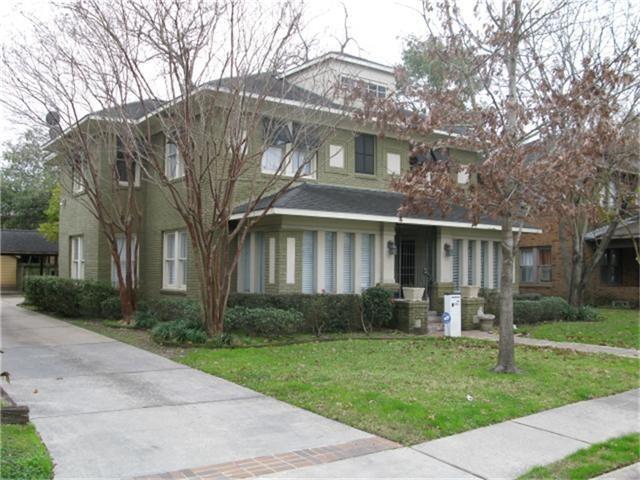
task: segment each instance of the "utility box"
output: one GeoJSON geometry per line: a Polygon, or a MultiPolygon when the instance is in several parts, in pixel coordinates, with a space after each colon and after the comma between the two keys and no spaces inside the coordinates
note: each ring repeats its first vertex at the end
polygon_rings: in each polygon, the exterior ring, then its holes
{"type": "Polygon", "coordinates": [[[444,325],[444,335],[452,337],[461,337],[461,294],[449,294],[444,296],[444,312],[442,316],[442,320],[444,325]]]}

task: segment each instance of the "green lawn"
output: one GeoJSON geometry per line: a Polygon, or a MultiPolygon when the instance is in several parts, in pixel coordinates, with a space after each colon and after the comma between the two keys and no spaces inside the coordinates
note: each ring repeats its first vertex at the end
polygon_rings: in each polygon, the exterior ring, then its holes
{"type": "Polygon", "coordinates": [[[535,467],[519,479],[570,479],[574,480],[589,479],[640,461],[640,434],[636,433],[614,439],[580,450],[569,456],[557,462],[545,466],[535,467]]]}
{"type": "Polygon", "coordinates": [[[201,348],[186,351],[180,361],[209,373],[220,376],[328,417],[405,444],[411,444],[456,433],[581,400],[602,396],[638,387],[637,360],[603,355],[586,355],[568,351],[517,347],[517,363],[523,373],[516,375],[493,374],[490,370],[496,362],[497,346],[490,343],[464,339],[428,338],[412,340],[350,340],[275,347],[214,350],[201,348]]]}
{"type": "Polygon", "coordinates": [[[598,309],[604,320],[593,322],[554,322],[537,325],[528,325],[523,328],[533,338],[570,342],[588,343],[638,349],[640,345],[640,312],[636,310],[610,309],[598,309]]]}
{"type": "Polygon", "coordinates": [[[52,477],[53,465],[46,448],[40,439],[33,425],[0,425],[1,438],[0,471],[0,479],[32,479],[37,480],[48,479],[52,477]]]}

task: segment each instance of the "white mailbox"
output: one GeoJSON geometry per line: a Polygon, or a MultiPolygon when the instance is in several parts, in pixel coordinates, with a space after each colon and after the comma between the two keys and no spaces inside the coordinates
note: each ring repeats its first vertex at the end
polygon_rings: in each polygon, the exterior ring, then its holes
{"type": "Polygon", "coordinates": [[[461,294],[450,294],[444,296],[444,312],[442,316],[442,320],[444,325],[444,332],[445,336],[456,337],[461,337],[461,294]]]}

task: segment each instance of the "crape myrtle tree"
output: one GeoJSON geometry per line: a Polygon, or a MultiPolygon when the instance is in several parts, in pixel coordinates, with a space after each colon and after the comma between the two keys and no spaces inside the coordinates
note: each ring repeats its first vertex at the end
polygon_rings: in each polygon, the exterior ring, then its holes
{"type": "MultiPolygon", "coordinates": [[[[117,0],[108,4],[97,0],[89,0],[64,7],[64,22],[54,36],[65,34],[75,43],[74,49],[55,52],[56,61],[69,58],[61,69],[69,72],[62,87],[52,78],[46,78],[57,87],[88,96],[84,110],[100,105],[102,110],[85,130],[78,125],[81,115],[65,115],[65,126],[82,141],[90,135],[111,134],[125,150],[124,161],[128,176],[140,169],[140,182],[144,187],[158,189],[183,222],[189,237],[189,254],[196,268],[205,330],[210,335],[222,334],[224,313],[231,286],[231,273],[235,271],[247,233],[290,186],[303,177],[315,175],[317,149],[341,120],[343,107],[329,102],[324,95],[311,94],[284,81],[279,74],[306,56],[312,41],[303,37],[302,4],[288,1],[257,3],[234,0],[207,1],[157,0],[117,0]]],[[[77,109],[74,99],[37,95],[36,102],[48,106],[54,97],[58,111],[77,109]]],[[[134,203],[125,216],[141,223],[140,203],[134,203]]],[[[89,181],[98,181],[99,168],[89,161],[89,181]]],[[[15,88],[33,103],[31,85],[26,89],[15,88]]],[[[331,93],[335,85],[331,80],[323,93],[331,93]]],[[[47,74],[35,66],[39,76],[47,74]]],[[[112,248],[114,260],[118,249],[112,248]]]]}
{"type": "MultiPolygon", "coordinates": [[[[381,130],[399,132],[411,141],[416,158],[421,159],[407,174],[393,182],[393,187],[407,196],[401,212],[438,210],[445,216],[455,206],[464,206],[472,223],[477,223],[484,217],[496,218],[501,224],[501,254],[499,352],[495,372],[516,372],[513,326],[513,277],[515,257],[523,226],[567,200],[563,193],[568,183],[580,174],[581,165],[557,142],[551,155],[547,150],[548,137],[559,132],[544,128],[553,112],[543,110],[553,106],[538,90],[556,73],[553,57],[539,63],[541,47],[549,47],[548,38],[541,38],[547,26],[570,5],[567,1],[545,7],[516,0],[475,4],[473,18],[454,1],[445,0],[435,6],[423,1],[424,20],[431,38],[439,38],[438,48],[431,48],[428,54],[453,58],[465,68],[448,68],[450,75],[437,83],[409,81],[405,71],[399,69],[399,85],[407,84],[397,94],[381,100],[368,97],[358,116],[375,120],[381,130]],[[470,148],[478,152],[478,164],[460,165],[452,155],[426,155],[431,151],[457,147],[470,148]],[[474,82],[472,87],[464,87],[465,76],[474,82]]],[[[577,130],[574,141],[583,145],[595,145],[601,133],[596,127],[577,130]]],[[[578,84],[600,68],[598,61],[569,76],[568,85],[578,84]]],[[[607,79],[601,88],[607,89],[620,80],[607,79]]]]}

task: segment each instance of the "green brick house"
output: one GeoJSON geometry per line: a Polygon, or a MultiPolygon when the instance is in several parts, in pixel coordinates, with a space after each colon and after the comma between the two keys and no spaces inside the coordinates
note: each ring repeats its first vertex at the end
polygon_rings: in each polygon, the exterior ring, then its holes
{"type": "MultiPolygon", "coordinates": [[[[500,225],[488,217],[473,227],[460,208],[444,218],[438,215],[416,215],[399,218],[397,213],[403,195],[389,191],[389,181],[425,158],[410,158],[409,147],[406,142],[348,121],[318,148],[312,171],[276,201],[272,208],[247,237],[237,269],[232,273],[234,290],[240,292],[289,293],[357,293],[376,284],[426,287],[435,310],[441,309],[443,294],[470,285],[493,289],[499,287],[500,225]]],[[[143,297],[182,296],[198,298],[198,281],[189,251],[187,235],[179,215],[170,207],[159,186],[136,178],[139,199],[144,209],[143,226],[139,236],[140,257],[137,261],[140,291],[143,297]]],[[[63,196],[60,214],[59,269],[61,276],[108,281],[114,281],[113,268],[106,240],[101,235],[97,222],[81,203],[82,191],[63,196]]],[[[343,83],[362,80],[373,94],[383,96],[394,87],[393,68],[344,54],[330,53],[284,73],[281,80],[301,91],[321,93],[317,85],[325,84],[324,75],[337,75],[343,83]]],[[[158,132],[157,148],[163,148],[167,171],[179,181],[182,170],[179,151],[158,132]]],[[[448,153],[467,164],[478,160],[473,152],[452,150],[448,153]]],[[[126,105],[132,122],[146,121],[138,104],[126,105]]],[[[105,164],[116,157],[116,142],[109,142],[102,147],[105,164]]],[[[269,155],[278,153],[268,152],[262,158],[262,175],[269,175],[269,155]]],[[[296,101],[285,97],[281,104],[295,115],[296,101]]],[[[239,194],[235,215],[241,215],[245,208],[244,199],[239,194]]],[[[463,183],[474,181],[462,172],[457,178],[463,183]]],[[[265,198],[259,209],[268,203],[265,198]]]]}

